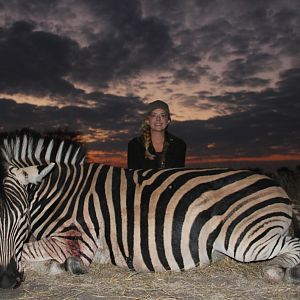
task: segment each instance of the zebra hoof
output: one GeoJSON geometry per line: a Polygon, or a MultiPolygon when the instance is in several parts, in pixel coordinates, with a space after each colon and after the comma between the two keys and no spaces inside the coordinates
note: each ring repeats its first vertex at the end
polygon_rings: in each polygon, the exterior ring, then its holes
{"type": "Polygon", "coordinates": [[[283,281],[285,276],[285,269],[282,267],[272,265],[274,266],[267,266],[263,268],[263,277],[268,281],[273,283],[277,283],[283,281]]]}
{"type": "Polygon", "coordinates": [[[68,271],[73,274],[79,275],[80,274],[84,274],[88,272],[87,268],[84,265],[81,259],[77,257],[71,256],[72,257],[68,257],[65,262],[65,267],[66,271],[68,271]]]}
{"type": "Polygon", "coordinates": [[[285,275],[285,280],[290,283],[296,284],[300,284],[300,265],[298,265],[292,268],[288,268],[285,275]]]}

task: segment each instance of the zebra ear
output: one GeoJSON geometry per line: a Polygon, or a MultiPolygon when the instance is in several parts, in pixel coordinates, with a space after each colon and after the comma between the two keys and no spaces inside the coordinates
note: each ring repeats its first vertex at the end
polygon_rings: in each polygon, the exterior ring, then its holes
{"type": "Polygon", "coordinates": [[[43,178],[49,174],[55,165],[55,163],[50,163],[49,165],[43,166],[33,166],[21,168],[13,168],[12,172],[17,178],[20,183],[24,185],[28,185],[29,183],[36,184],[37,184],[42,181],[43,178]]]}
{"type": "Polygon", "coordinates": [[[40,167],[42,166],[39,166],[38,168],[39,172],[38,177],[38,181],[40,181],[51,172],[55,165],[55,163],[51,163],[48,165],[40,167]]]}

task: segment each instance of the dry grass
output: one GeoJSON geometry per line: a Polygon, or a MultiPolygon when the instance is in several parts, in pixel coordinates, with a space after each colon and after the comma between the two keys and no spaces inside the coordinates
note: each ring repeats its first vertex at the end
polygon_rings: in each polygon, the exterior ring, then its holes
{"type": "Polygon", "coordinates": [[[183,272],[147,273],[139,273],[127,271],[111,265],[92,265],[89,274],[78,276],[71,275],[67,273],[54,276],[40,274],[32,271],[27,272],[27,276],[25,281],[20,288],[13,290],[1,291],[0,299],[20,299],[24,300],[35,299],[64,299],[73,300],[77,299],[84,300],[109,299],[158,299],[160,300],[183,299],[253,299],[257,300],[264,299],[300,299],[300,286],[285,283],[275,284],[268,283],[263,280],[260,272],[262,263],[248,264],[238,263],[229,259],[226,259],[213,265],[183,272]]]}

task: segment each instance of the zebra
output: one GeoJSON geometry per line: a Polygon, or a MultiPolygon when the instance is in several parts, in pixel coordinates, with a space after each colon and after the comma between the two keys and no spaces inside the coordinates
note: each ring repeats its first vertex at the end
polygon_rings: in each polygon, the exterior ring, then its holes
{"type": "Polygon", "coordinates": [[[0,288],[9,288],[20,284],[23,279],[24,265],[45,262],[51,272],[68,271],[75,274],[87,273],[91,262],[110,263],[138,272],[158,271],[179,271],[210,264],[226,256],[242,262],[268,261],[263,269],[264,278],[273,282],[286,281],[300,284],[300,242],[297,231],[293,236],[289,235],[293,213],[292,205],[285,191],[271,178],[251,171],[222,168],[187,169],[181,168],[154,170],[134,170],[87,162],[84,149],[71,141],[41,135],[28,130],[4,135],[0,143],[1,161],[1,173],[0,242],[0,288]]]}

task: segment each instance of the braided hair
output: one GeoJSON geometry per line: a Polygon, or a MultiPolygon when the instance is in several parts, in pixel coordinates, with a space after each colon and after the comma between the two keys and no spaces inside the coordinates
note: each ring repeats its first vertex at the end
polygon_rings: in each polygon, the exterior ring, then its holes
{"type": "Polygon", "coordinates": [[[151,144],[151,132],[150,125],[144,120],[143,124],[142,125],[142,134],[143,142],[145,150],[145,158],[150,160],[154,160],[156,156],[150,153],[149,148],[151,144]]]}
{"type": "MultiPolygon", "coordinates": [[[[156,156],[149,151],[149,148],[151,144],[151,129],[149,123],[148,125],[146,121],[144,121],[142,125],[142,135],[143,143],[145,150],[145,158],[151,160],[155,160],[156,156]]],[[[165,157],[167,149],[168,149],[169,145],[169,143],[167,139],[165,137],[163,148],[161,160],[161,166],[164,166],[165,161],[166,157],[165,157]]]]}

